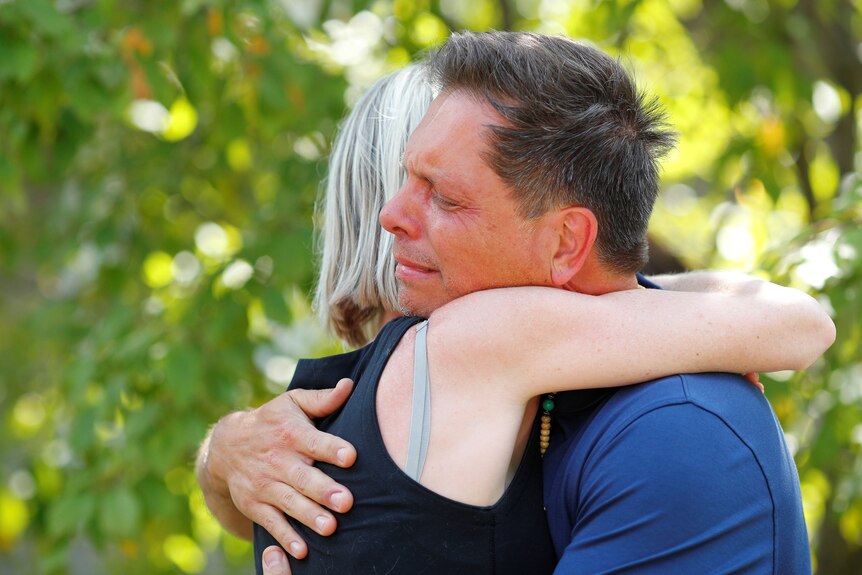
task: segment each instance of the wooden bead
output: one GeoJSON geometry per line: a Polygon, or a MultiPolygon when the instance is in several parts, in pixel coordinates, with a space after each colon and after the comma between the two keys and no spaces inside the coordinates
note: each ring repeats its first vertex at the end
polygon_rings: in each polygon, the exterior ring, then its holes
{"type": "Polygon", "coordinates": [[[550,412],[554,409],[554,394],[547,394],[541,402],[541,407],[543,411],[541,418],[541,422],[539,434],[540,452],[543,457],[550,443],[551,416],[550,412]]]}

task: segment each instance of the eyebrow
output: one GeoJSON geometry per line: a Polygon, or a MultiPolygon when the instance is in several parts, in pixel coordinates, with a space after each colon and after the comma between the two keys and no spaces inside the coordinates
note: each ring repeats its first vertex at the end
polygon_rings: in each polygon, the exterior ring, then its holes
{"type": "MultiPolygon", "coordinates": [[[[462,179],[458,177],[440,169],[439,166],[432,166],[430,170],[422,170],[419,176],[435,185],[441,182],[448,187],[461,188],[466,186],[462,179]]],[[[406,151],[401,154],[399,161],[402,169],[407,170],[405,163],[406,155],[406,151]]]]}

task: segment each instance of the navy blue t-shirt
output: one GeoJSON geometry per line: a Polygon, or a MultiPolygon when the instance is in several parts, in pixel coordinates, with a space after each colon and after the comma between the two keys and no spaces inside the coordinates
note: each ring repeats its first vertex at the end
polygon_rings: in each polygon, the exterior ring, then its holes
{"type": "Polygon", "coordinates": [[[551,441],[543,463],[545,501],[550,529],[559,561],[555,574],[654,574],[682,573],[811,574],[811,564],[797,471],[776,416],[762,393],[744,378],[735,374],[712,373],[677,375],[623,388],[564,392],[557,395],[551,441]]]}

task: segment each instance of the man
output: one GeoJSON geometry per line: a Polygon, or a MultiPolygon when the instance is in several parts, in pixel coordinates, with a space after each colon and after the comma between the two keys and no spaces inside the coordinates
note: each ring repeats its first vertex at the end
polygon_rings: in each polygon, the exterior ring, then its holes
{"type": "MultiPolygon", "coordinates": [[[[625,72],[605,55],[564,39],[526,34],[494,33],[454,35],[430,63],[444,89],[404,153],[409,180],[380,216],[382,225],[395,235],[401,303],[411,313],[426,315],[449,301],[477,290],[512,285],[553,285],[594,295],[634,287],[646,256],[645,232],[656,193],[656,159],[670,145],[670,135],[650,119],[625,72]],[[549,216],[576,205],[565,248],[581,254],[552,269],[537,269],[534,249],[549,216]],[[484,133],[486,143],[453,158],[446,145],[469,133],[484,133]],[[517,201],[517,214],[494,209],[513,198],[517,201]]],[[[811,572],[796,471],[769,405],[742,380],[715,383],[732,375],[680,375],[618,390],[558,394],[552,414],[556,420],[545,461],[545,499],[561,573],[642,572],[811,572]]],[[[332,516],[300,494],[305,494],[339,512],[350,507],[349,491],[328,481],[307,463],[315,459],[348,467],[356,455],[349,445],[298,424],[285,427],[294,450],[271,455],[273,468],[290,468],[292,477],[276,480],[279,501],[269,501],[324,534],[335,528],[332,516]]],[[[311,407],[311,416],[327,414],[348,392],[343,386],[329,396],[296,395],[256,414],[265,418],[300,417],[285,406],[294,400],[311,407]]],[[[258,520],[297,557],[306,552],[291,530],[271,513],[260,513],[258,520]]],[[[231,508],[229,484],[208,483],[205,461],[201,483],[231,508]]],[[[222,519],[238,510],[215,510],[222,519]]]]}

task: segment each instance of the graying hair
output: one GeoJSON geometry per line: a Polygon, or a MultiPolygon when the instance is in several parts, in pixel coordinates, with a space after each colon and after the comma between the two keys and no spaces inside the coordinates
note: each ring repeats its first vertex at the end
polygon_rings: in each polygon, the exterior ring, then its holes
{"type": "Polygon", "coordinates": [[[316,207],[316,221],[324,223],[316,239],[320,259],[320,269],[313,305],[323,324],[348,343],[357,346],[365,344],[379,328],[384,311],[399,309],[391,235],[380,228],[378,218],[384,203],[397,192],[406,177],[400,161],[409,136],[429,107],[434,95],[424,67],[411,65],[378,80],[360,99],[340,127],[330,158],[329,173],[316,207]]]}

